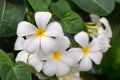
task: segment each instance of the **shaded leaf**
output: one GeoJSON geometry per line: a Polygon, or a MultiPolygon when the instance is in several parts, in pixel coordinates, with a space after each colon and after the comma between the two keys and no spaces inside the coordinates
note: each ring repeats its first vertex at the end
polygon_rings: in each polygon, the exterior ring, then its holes
{"type": "Polygon", "coordinates": [[[25,4],[24,0],[0,0],[0,7],[1,5],[0,10],[0,37],[8,37],[14,35],[15,35],[18,22],[21,22],[19,21],[23,20],[25,13],[25,6],[24,2],[25,4]]]}
{"type": "Polygon", "coordinates": [[[0,71],[1,77],[2,80],[32,80],[31,75],[31,73],[28,68],[26,64],[22,62],[18,62],[15,66],[11,67],[10,66],[5,64],[3,65],[2,66],[0,71]]]}
{"type": "Polygon", "coordinates": [[[0,68],[0,74],[1,80],[6,80],[6,78],[7,74],[10,69],[10,66],[6,64],[2,64],[0,68]]]}
{"type": "Polygon", "coordinates": [[[81,31],[86,31],[86,27],[83,20],[82,19],[78,14],[72,11],[70,11],[66,13],[63,18],[62,17],[60,22],[62,25],[63,29],[66,33],[75,34],[81,31]]]}
{"type": "Polygon", "coordinates": [[[51,1],[52,0],[28,0],[30,4],[34,10],[35,11],[44,11],[48,10],[49,5],[51,1]]]}
{"type": "Polygon", "coordinates": [[[0,51],[0,67],[2,64],[6,64],[10,66],[13,66],[13,61],[12,63],[11,59],[8,55],[8,54],[1,50],[0,51]]]}
{"type": "Polygon", "coordinates": [[[66,0],[59,0],[55,3],[52,3],[51,6],[51,8],[53,12],[56,16],[60,18],[64,16],[66,12],[70,11],[71,10],[70,6],[67,2],[66,0]]]}
{"type": "Polygon", "coordinates": [[[98,14],[99,15],[104,16],[110,14],[114,8],[115,2],[114,0],[72,0],[78,7],[90,13],[98,14]]]}

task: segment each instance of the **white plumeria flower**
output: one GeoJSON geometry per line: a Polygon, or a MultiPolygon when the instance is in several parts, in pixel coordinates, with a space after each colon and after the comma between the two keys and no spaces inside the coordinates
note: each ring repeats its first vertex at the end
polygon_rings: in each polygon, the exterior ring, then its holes
{"type": "Polygon", "coordinates": [[[103,52],[109,51],[107,50],[111,47],[110,44],[110,39],[105,36],[105,34],[99,34],[97,37],[98,40],[101,48],[99,49],[103,52]]]}
{"type": "Polygon", "coordinates": [[[95,37],[89,44],[89,38],[87,33],[82,31],[83,32],[78,32],[80,33],[76,34],[74,38],[75,40],[82,48],[73,48],[69,50],[74,52],[72,53],[75,53],[76,60],[79,64],[79,70],[82,71],[87,71],[91,69],[92,67],[92,60],[95,64],[99,65],[97,64],[100,64],[103,54],[102,54],[100,50],[99,52],[100,48],[99,46],[98,39],[97,41],[95,37]]]}
{"type": "Polygon", "coordinates": [[[91,16],[91,20],[96,23],[96,24],[98,27],[98,31],[97,38],[99,41],[101,47],[101,51],[104,52],[105,52],[109,49],[110,45],[110,40],[112,37],[112,33],[110,25],[108,21],[105,17],[100,18],[99,16],[93,14],[89,15],[91,16]],[[102,25],[103,23],[104,27],[102,25]]]}
{"type": "Polygon", "coordinates": [[[109,24],[106,18],[102,17],[100,20],[101,24],[102,22],[105,27],[105,29],[104,29],[101,27],[99,28],[98,33],[97,39],[98,39],[101,47],[101,51],[104,52],[106,52],[109,48],[110,46],[111,48],[110,44],[110,40],[112,37],[112,32],[109,24]]]}
{"type": "Polygon", "coordinates": [[[25,51],[20,51],[22,52],[19,52],[15,60],[16,62],[20,61],[24,61],[23,62],[28,64],[34,68],[37,72],[40,72],[42,70],[44,62],[40,60],[38,56],[34,54],[29,54],[29,53],[25,51]]]}
{"type": "Polygon", "coordinates": [[[104,36],[105,35],[107,36],[105,37],[112,38],[112,31],[110,25],[108,21],[105,17],[101,17],[103,18],[100,18],[100,22],[105,26],[104,32],[104,36]]]}
{"type": "Polygon", "coordinates": [[[70,69],[69,73],[66,74],[66,75],[59,77],[58,76],[58,80],[81,80],[80,75],[80,74],[77,64],[75,64],[71,66],[70,69]]]}
{"type": "Polygon", "coordinates": [[[101,27],[102,26],[100,21],[100,17],[99,16],[94,14],[90,14],[91,21],[93,21],[97,26],[101,27]]]}
{"type": "Polygon", "coordinates": [[[25,50],[30,53],[34,53],[40,49],[42,49],[44,53],[46,53],[47,54],[52,52],[52,50],[53,52],[56,46],[56,42],[54,38],[53,37],[63,36],[63,31],[61,25],[57,22],[53,22],[49,24],[48,23],[51,17],[52,16],[50,12],[36,12],[35,15],[35,21],[37,25],[37,27],[36,27],[30,23],[25,21],[23,21],[18,24],[17,33],[18,36],[23,36],[27,37],[23,44],[23,46],[24,50],[25,50]]]}
{"type": "Polygon", "coordinates": [[[96,24],[97,27],[98,27],[98,33],[100,33],[100,34],[102,33],[102,34],[105,34],[107,38],[108,37],[108,38],[111,38],[112,37],[112,31],[111,31],[111,28],[109,23],[108,20],[104,17],[101,18],[98,16],[94,14],[92,14],[90,15],[92,21],[96,24]],[[102,24],[104,24],[102,25],[102,24]],[[103,26],[104,25],[104,26],[103,26]],[[105,29],[104,29],[105,28],[105,29]]]}
{"type": "Polygon", "coordinates": [[[23,44],[25,40],[23,37],[18,37],[16,40],[14,47],[14,50],[23,50],[23,44]]]}
{"type": "MultiPolygon", "coordinates": [[[[38,77],[39,79],[47,79],[44,75],[40,74],[39,72],[40,72],[43,66],[44,62],[42,61],[41,60],[38,55],[35,54],[30,54],[27,52],[26,51],[22,51],[18,53],[18,54],[15,60],[16,62],[21,61],[28,64],[31,66],[36,70],[35,73],[37,77],[38,77]],[[36,71],[37,71],[37,72],[36,71]]],[[[25,50],[23,49],[23,45],[22,45],[25,40],[23,37],[19,37],[16,40],[14,48],[15,50],[25,50]]]]}
{"type": "MultiPolygon", "coordinates": [[[[23,37],[19,36],[16,40],[14,47],[14,50],[24,50],[23,45],[23,44],[25,40],[23,37]]],[[[34,53],[38,56],[40,56],[38,57],[42,60],[47,60],[49,57],[49,55],[44,54],[44,53],[41,49],[36,53],[34,53]]]]}
{"type": "Polygon", "coordinates": [[[57,44],[56,50],[52,53],[50,57],[45,63],[43,69],[43,71],[46,75],[51,76],[55,75],[58,76],[62,76],[66,74],[70,71],[70,66],[75,63],[74,57],[71,53],[69,50],[69,52],[65,50],[70,46],[70,42],[68,38],[63,36],[64,37],[58,37],[56,38],[57,44]]]}

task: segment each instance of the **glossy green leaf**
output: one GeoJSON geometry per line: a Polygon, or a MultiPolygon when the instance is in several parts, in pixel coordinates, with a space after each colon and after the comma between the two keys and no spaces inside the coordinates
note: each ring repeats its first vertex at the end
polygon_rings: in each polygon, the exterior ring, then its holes
{"type": "Polygon", "coordinates": [[[18,62],[15,66],[11,67],[10,66],[5,64],[3,65],[2,66],[0,70],[1,79],[4,80],[32,80],[31,75],[31,73],[28,68],[26,64],[22,62],[18,62]]]}
{"type": "Polygon", "coordinates": [[[0,67],[2,64],[6,64],[12,66],[13,66],[13,63],[11,59],[8,55],[8,54],[1,50],[0,51],[0,67]]]}
{"type": "Polygon", "coordinates": [[[98,14],[99,15],[104,16],[110,14],[114,8],[115,2],[115,0],[72,0],[78,7],[90,13],[98,14]]]}
{"type": "Polygon", "coordinates": [[[51,6],[51,8],[53,12],[56,16],[60,18],[64,16],[66,12],[70,11],[71,10],[70,6],[66,0],[59,0],[55,3],[52,3],[51,6]]]}
{"type": "Polygon", "coordinates": [[[62,25],[63,29],[66,33],[75,34],[81,31],[86,31],[86,27],[83,20],[82,19],[78,14],[72,11],[70,11],[66,13],[63,18],[62,17],[60,22],[62,25]]]}
{"type": "Polygon", "coordinates": [[[0,0],[0,37],[8,37],[16,34],[16,30],[18,22],[21,22],[19,21],[23,20],[25,13],[25,4],[23,3],[26,3],[22,0],[0,0]]]}
{"type": "Polygon", "coordinates": [[[35,11],[44,11],[48,10],[49,5],[51,2],[51,0],[28,0],[31,6],[34,10],[35,11]]]}

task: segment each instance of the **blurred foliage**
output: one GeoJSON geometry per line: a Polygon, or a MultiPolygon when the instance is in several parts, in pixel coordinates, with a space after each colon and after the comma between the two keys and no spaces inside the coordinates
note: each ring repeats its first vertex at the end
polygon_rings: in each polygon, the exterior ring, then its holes
{"type": "Polygon", "coordinates": [[[120,4],[116,3],[116,6],[113,12],[108,16],[107,16],[109,20],[109,21],[111,24],[113,33],[113,37],[111,41],[111,47],[107,53],[105,53],[105,54],[102,61],[101,65],[101,69],[102,71],[101,75],[104,76],[105,79],[110,80],[119,80],[120,78],[120,15],[119,17],[120,13],[120,9],[119,11],[120,5],[120,4]]]}
{"type": "MultiPolygon", "coordinates": [[[[16,31],[17,25],[20,21],[25,20],[26,20],[33,23],[34,25],[34,13],[37,11],[49,11],[53,13],[53,16],[51,20],[56,20],[60,22],[63,28],[64,32],[68,34],[73,35],[80,31],[86,31],[85,21],[90,21],[89,14],[93,13],[98,15],[107,17],[111,25],[113,33],[113,37],[111,41],[111,47],[107,53],[104,53],[104,56],[101,64],[98,66],[95,65],[91,71],[87,72],[81,72],[81,76],[87,80],[120,80],[120,0],[0,0],[0,48],[0,58],[0,75],[2,80],[38,80],[35,75],[30,76],[32,75],[27,66],[27,65],[21,62],[15,63],[14,60],[17,52],[13,50],[16,37],[16,31]]],[[[56,77],[52,77],[48,80],[57,80],[57,78],[56,77]]]]}

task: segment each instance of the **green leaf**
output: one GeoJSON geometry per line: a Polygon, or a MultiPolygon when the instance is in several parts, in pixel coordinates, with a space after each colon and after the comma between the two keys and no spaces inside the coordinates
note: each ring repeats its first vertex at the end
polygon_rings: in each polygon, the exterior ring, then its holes
{"type": "Polygon", "coordinates": [[[0,74],[1,80],[6,80],[6,78],[7,74],[10,69],[10,66],[6,64],[2,64],[0,68],[0,74]]]}
{"type": "Polygon", "coordinates": [[[115,1],[120,3],[120,0],[115,0],[115,1]]]}
{"type": "Polygon", "coordinates": [[[49,5],[51,2],[51,0],[28,0],[30,4],[34,10],[35,11],[44,11],[48,10],[49,5]]]}
{"type": "Polygon", "coordinates": [[[81,31],[86,31],[86,27],[83,20],[82,19],[78,14],[72,11],[70,11],[66,13],[63,18],[62,17],[60,22],[62,25],[63,29],[66,33],[75,34],[81,31]]]}
{"type": "Polygon", "coordinates": [[[14,54],[12,53],[8,53],[8,55],[12,62],[13,60],[14,62],[14,54]]]}
{"type": "Polygon", "coordinates": [[[66,0],[59,0],[55,3],[52,3],[51,6],[51,8],[53,12],[56,16],[60,18],[64,16],[65,13],[71,10],[70,6],[67,2],[66,0]]]}
{"type": "Polygon", "coordinates": [[[23,20],[25,13],[25,6],[24,2],[25,4],[24,0],[0,0],[0,37],[9,37],[13,35],[15,35],[18,22],[21,22],[19,21],[23,20]]]}
{"type": "Polygon", "coordinates": [[[72,0],[78,7],[86,11],[87,12],[97,14],[103,16],[110,14],[114,8],[115,2],[114,0],[72,0]]]}
{"type": "Polygon", "coordinates": [[[22,62],[18,62],[15,66],[11,67],[8,65],[4,65],[6,64],[2,65],[2,66],[0,70],[1,79],[4,80],[32,80],[31,76],[31,72],[29,70],[26,64],[22,62]]]}
{"type": "Polygon", "coordinates": [[[10,66],[13,66],[13,61],[12,63],[11,59],[8,55],[8,54],[1,50],[0,51],[0,67],[2,64],[6,64],[10,66]]]}
{"type": "Polygon", "coordinates": [[[14,65],[12,59],[13,61],[13,55],[10,53],[8,53],[8,54],[1,50],[0,51],[0,75],[2,80],[31,80],[31,73],[28,68],[26,64],[22,62],[18,62],[18,63],[14,65]]]}

